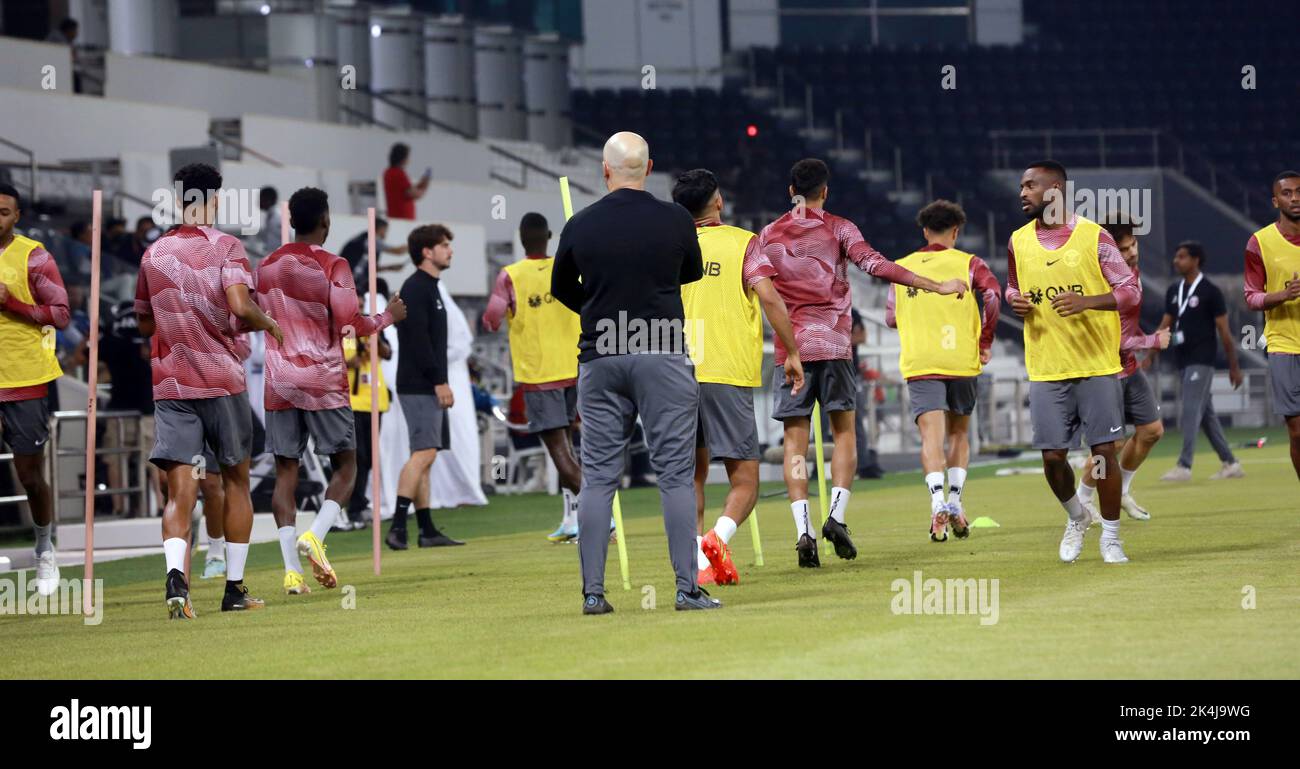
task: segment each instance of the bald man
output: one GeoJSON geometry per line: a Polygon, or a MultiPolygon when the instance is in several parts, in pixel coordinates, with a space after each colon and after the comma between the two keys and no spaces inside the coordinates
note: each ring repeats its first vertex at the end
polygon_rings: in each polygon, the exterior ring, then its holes
{"type": "Polygon", "coordinates": [[[605,614],[614,611],[605,598],[604,579],[613,496],[622,479],[624,456],[636,417],[640,415],[660,491],[671,562],[676,576],[676,610],[718,609],[721,605],[698,586],[696,567],[696,504],[693,480],[699,393],[687,351],[681,286],[702,279],[704,267],[692,216],[682,206],[658,200],[643,189],[652,166],[646,141],[632,132],[614,134],[603,147],[603,175],[609,194],[572,217],[562,231],[552,273],[551,294],[580,316],[578,409],[582,424],[581,454],[583,481],[578,510],[579,540],[585,614],[605,614]],[[581,532],[602,532],[600,537],[581,532]]]}

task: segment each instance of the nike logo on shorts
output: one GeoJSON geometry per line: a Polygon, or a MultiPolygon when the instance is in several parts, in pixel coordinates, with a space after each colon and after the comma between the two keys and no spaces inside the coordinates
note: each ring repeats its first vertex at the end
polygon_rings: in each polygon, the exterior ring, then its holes
{"type": "Polygon", "coordinates": [[[1122,426],[1118,427],[1115,427],[1110,429],[1111,434],[1112,433],[1120,431],[1122,428],[1122,426]]]}

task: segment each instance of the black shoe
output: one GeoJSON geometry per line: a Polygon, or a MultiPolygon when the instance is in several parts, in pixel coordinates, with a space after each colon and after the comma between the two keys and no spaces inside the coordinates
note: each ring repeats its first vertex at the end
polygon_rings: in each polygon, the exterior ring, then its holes
{"type": "Polygon", "coordinates": [[[689,594],[679,590],[676,594],[675,611],[718,609],[722,607],[721,601],[711,598],[706,590],[698,586],[695,593],[689,594]]]}
{"type": "Polygon", "coordinates": [[[458,546],[466,544],[465,543],[451,538],[435,528],[431,536],[420,535],[418,539],[418,544],[420,548],[433,547],[458,546]]]}
{"type": "Polygon", "coordinates": [[[604,595],[588,594],[584,596],[583,615],[596,615],[614,613],[614,608],[606,600],[604,595]]]}
{"type": "Polygon", "coordinates": [[[232,583],[228,581],[222,600],[221,611],[240,611],[262,609],[266,603],[261,599],[250,596],[247,588],[242,582],[232,583]]]}
{"type": "Polygon", "coordinates": [[[165,594],[170,619],[194,619],[196,616],[189,598],[187,585],[183,573],[179,570],[173,569],[168,572],[165,582],[166,587],[165,594]]]}
{"type": "Polygon", "coordinates": [[[798,563],[800,568],[816,568],[820,567],[817,543],[816,540],[807,534],[802,534],[797,543],[796,548],[798,555],[798,563]]]}
{"type": "Polygon", "coordinates": [[[822,536],[833,544],[837,556],[842,559],[851,560],[856,558],[857,550],[849,535],[848,527],[829,516],[822,530],[822,536]]]}
{"type": "Polygon", "coordinates": [[[386,545],[392,550],[399,551],[408,549],[407,538],[407,532],[405,528],[391,527],[385,538],[386,545]]]}

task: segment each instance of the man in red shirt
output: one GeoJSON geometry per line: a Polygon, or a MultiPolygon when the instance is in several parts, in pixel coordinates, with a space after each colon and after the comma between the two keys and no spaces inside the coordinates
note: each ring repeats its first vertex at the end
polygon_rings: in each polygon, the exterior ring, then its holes
{"type": "Polygon", "coordinates": [[[0,182],[0,350],[0,445],[12,451],[15,471],[27,497],[34,524],[37,592],[49,597],[58,588],[59,572],[52,542],[52,492],[42,473],[45,448],[49,436],[48,383],[61,375],[54,344],[54,329],[66,328],[70,319],[68,297],[54,259],[38,242],[16,234],[14,229],[20,217],[21,200],[16,188],[0,182]]]}
{"type": "MultiPolygon", "coordinates": [[[[834,446],[832,461],[832,502],[821,534],[833,544],[839,557],[852,560],[857,553],[844,520],[856,465],[855,416],[857,371],[852,367],[850,346],[851,320],[848,262],[877,278],[941,294],[963,295],[969,288],[964,280],[954,279],[938,283],[892,263],[865,241],[858,228],[851,222],[823,210],[828,192],[829,170],[824,161],[809,158],[799,161],[792,167],[789,193],[796,203],[795,208],[761,230],[758,245],[775,270],[772,280],[789,312],[807,385],[794,396],[782,372],[773,380],[777,390],[772,417],[784,422],[785,479],[797,530],[797,552],[800,567],[820,567],[816,538],[808,514],[807,475],[802,466],[808,445],[810,418],[815,400],[830,417],[834,446]]],[[[774,343],[776,366],[783,366],[787,352],[778,338],[774,343]]]]}
{"type": "Polygon", "coordinates": [[[265,603],[249,595],[243,581],[253,517],[248,474],[252,440],[252,415],[247,396],[239,330],[265,330],[279,342],[283,339],[277,323],[259,309],[252,299],[253,277],[244,248],[238,239],[215,229],[222,177],[213,166],[191,163],[175,174],[181,210],[180,224],[158,240],[145,252],[138,277],[135,304],[141,336],[150,337],[156,441],[150,459],[167,477],[169,500],[163,512],[163,543],[167,564],[166,601],[172,619],[194,619],[184,569],[190,538],[190,524],[206,445],[219,463],[224,490],[227,578],[221,609],[231,611],[261,608],[265,603]]]}
{"type": "Polygon", "coordinates": [[[272,252],[256,270],[257,302],[281,327],[284,341],[267,339],[265,358],[265,402],[267,446],[276,461],[276,483],[272,501],[285,567],[284,590],[290,595],[310,592],[302,578],[299,553],[309,558],[317,581],[327,589],[337,586],[337,577],[325,554],[324,539],[351,494],[356,475],[356,442],[342,339],[367,337],[406,317],[405,306],[397,295],[377,319],[361,314],[352,272],[345,259],[322,249],[331,227],[326,192],[309,187],[297,191],[289,199],[289,214],[296,238],[272,252]],[[310,529],[295,540],[296,496],[300,456],[306,451],[309,434],[316,453],[330,456],[333,471],[324,501],[310,529]]]}
{"type": "Polygon", "coordinates": [[[395,143],[390,150],[389,165],[383,175],[384,194],[389,218],[411,220],[415,219],[415,201],[422,197],[428,189],[432,172],[427,169],[417,184],[412,184],[405,170],[405,166],[409,161],[410,149],[408,145],[401,143],[395,143]]]}

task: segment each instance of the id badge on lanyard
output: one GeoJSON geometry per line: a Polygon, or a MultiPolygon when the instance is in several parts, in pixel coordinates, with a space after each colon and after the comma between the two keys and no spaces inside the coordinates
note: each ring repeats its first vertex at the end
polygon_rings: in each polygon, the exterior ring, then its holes
{"type": "Polygon", "coordinates": [[[1187,292],[1186,298],[1184,298],[1184,289],[1186,286],[1186,282],[1180,282],[1177,299],[1178,307],[1174,330],[1171,339],[1172,345],[1182,345],[1185,341],[1185,334],[1179,327],[1181,322],[1181,318],[1184,313],[1203,277],[1203,273],[1198,275],[1187,292]]]}

